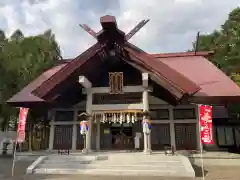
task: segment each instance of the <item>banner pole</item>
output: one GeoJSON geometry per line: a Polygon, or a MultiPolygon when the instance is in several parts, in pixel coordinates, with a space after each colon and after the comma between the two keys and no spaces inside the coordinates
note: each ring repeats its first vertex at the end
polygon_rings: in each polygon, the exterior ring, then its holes
{"type": "Polygon", "coordinates": [[[15,145],[13,153],[13,157],[12,168],[12,178],[14,176],[15,162],[16,153],[17,145],[18,131],[17,132],[15,140],[15,145]]]}
{"type": "Polygon", "coordinates": [[[200,114],[200,108],[198,104],[198,114],[199,120],[198,124],[199,128],[199,136],[200,134],[199,138],[200,152],[201,165],[202,175],[202,180],[205,180],[204,164],[203,159],[203,146],[201,138],[201,124],[200,121],[201,121],[200,117],[201,119],[200,114]]]}

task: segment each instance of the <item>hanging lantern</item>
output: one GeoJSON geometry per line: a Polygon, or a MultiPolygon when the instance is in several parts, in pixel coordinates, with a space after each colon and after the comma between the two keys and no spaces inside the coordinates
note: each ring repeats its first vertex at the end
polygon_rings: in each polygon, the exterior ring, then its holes
{"type": "Polygon", "coordinates": [[[119,118],[119,122],[122,122],[123,120],[123,113],[121,113],[119,118]]]}
{"type": "Polygon", "coordinates": [[[151,127],[152,127],[151,125],[151,121],[150,120],[145,118],[144,120],[143,118],[142,124],[143,128],[143,132],[147,134],[149,134],[151,131],[151,127]]]}
{"type": "Polygon", "coordinates": [[[106,119],[106,117],[104,113],[103,112],[101,122],[104,123],[105,123],[106,119]]]}
{"type": "Polygon", "coordinates": [[[131,119],[130,120],[130,116],[131,115],[127,114],[127,123],[130,123],[131,119]]]}
{"type": "Polygon", "coordinates": [[[88,124],[88,122],[86,121],[81,121],[80,124],[80,132],[82,135],[87,133],[89,129],[88,124]]]}
{"type": "Polygon", "coordinates": [[[114,122],[114,114],[112,112],[111,117],[109,122],[114,122]]]}
{"type": "Polygon", "coordinates": [[[116,123],[117,121],[117,117],[115,113],[114,112],[113,119],[113,123],[116,123]]]}
{"type": "Polygon", "coordinates": [[[122,124],[124,119],[123,120],[123,115],[121,114],[119,121],[120,124],[122,124]],[[122,116],[122,117],[121,118],[121,116],[122,116]]]}
{"type": "Polygon", "coordinates": [[[131,122],[134,123],[135,121],[135,116],[133,114],[132,117],[131,122]]]}
{"type": "Polygon", "coordinates": [[[120,117],[119,121],[120,119],[122,122],[123,118],[123,114],[121,112],[120,117]]]}
{"type": "Polygon", "coordinates": [[[120,116],[119,114],[116,114],[116,122],[119,122],[120,116]]]}
{"type": "Polygon", "coordinates": [[[105,114],[105,122],[106,124],[109,120],[109,115],[107,114],[105,114]]]}

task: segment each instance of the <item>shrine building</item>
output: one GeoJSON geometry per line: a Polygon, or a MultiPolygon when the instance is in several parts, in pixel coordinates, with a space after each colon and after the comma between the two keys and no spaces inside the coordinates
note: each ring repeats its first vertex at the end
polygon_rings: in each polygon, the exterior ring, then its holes
{"type": "Polygon", "coordinates": [[[126,34],[118,28],[115,16],[104,16],[99,19],[103,29],[97,33],[92,30],[86,25],[81,26],[96,39],[96,43],[87,50],[75,58],[67,60],[60,60],[58,64],[43,73],[10,99],[6,102],[15,107],[27,107],[31,110],[47,114],[46,119],[50,123],[48,143],[49,150],[60,149],[82,150],[84,148],[83,137],[80,133],[79,123],[83,120],[88,120],[89,132],[86,136],[86,148],[90,150],[132,150],[135,146],[134,138],[139,135],[140,141],[140,149],[144,150],[147,142],[143,136],[142,122],[143,118],[146,114],[150,117],[152,125],[150,136],[151,150],[161,150],[166,146],[171,146],[176,150],[194,150],[199,149],[199,119],[198,104],[204,104],[219,107],[223,107],[228,104],[240,101],[240,88],[227,76],[207,59],[213,52],[192,52],[157,54],[149,54],[127,41],[148,21],[142,21],[130,33],[126,34]]]}

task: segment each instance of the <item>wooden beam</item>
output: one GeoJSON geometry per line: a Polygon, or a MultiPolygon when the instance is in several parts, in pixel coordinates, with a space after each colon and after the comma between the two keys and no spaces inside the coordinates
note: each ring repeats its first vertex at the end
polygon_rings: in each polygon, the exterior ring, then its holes
{"type": "Polygon", "coordinates": [[[97,38],[100,43],[106,43],[109,49],[113,49],[116,43],[119,45],[125,43],[125,33],[122,31],[118,29],[116,20],[114,16],[110,16],[108,15],[100,18],[100,22],[102,26],[103,30],[98,33],[97,34],[97,38]]]}
{"type": "Polygon", "coordinates": [[[127,41],[133,36],[144,26],[149,22],[149,19],[145,20],[143,20],[136,25],[126,36],[126,39],[127,41]]]}
{"type": "MultiPolygon", "coordinates": [[[[124,93],[139,92],[143,92],[145,88],[142,87],[144,86],[125,86],[123,87],[123,91],[124,93]]],[[[99,94],[106,93],[110,93],[110,91],[109,87],[92,87],[91,90],[92,93],[99,94]]],[[[153,91],[153,88],[152,87],[148,87],[149,92],[150,91],[153,91]]]]}
{"type": "Polygon", "coordinates": [[[116,20],[114,16],[107,15],[105,16],[104,16],[100,18],[100,22],[102,26],[102,27],[104,30],[117,29],[117,24],[116,20]]]}
{"type": "Polygon", "coordinates": [[[88,26],[89,25],[84,24],[80,24],[79,26],[92,36],[96,39],[97,39],[97,33],[88,26]]]}
{"type": "Polygon", "coordinates": [[[148,73],[142,73],[142,84],[144,88],[147,88],[148,86],[148,80],[149,78],[148,73]]]}
{"type": "Polygon", "coordinates": [[[84,76],[79,76],[79,82],[84,88],[88,89],[92,87],[92,85],[90,81],[84,76]]]}
{"type": "Polygon", "coordinates": [[[116,110],[139,110],[143,109],[143,104],[141,103],[137,104],[112,104],[96,105],[92,105],[92,110],[95,111],[102,111],[107,110],[105,111],[116,110]]]}

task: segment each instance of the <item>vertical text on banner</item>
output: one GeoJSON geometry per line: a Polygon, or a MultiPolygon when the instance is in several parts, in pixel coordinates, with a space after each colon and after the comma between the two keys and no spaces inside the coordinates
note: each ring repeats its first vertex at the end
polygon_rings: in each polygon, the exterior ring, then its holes
{"type": "Polygon", "coordinates": [[[200,127],[201,142],[204,144],[211,144],[215,143],[213,141],[212,117],[212,106],[206,105],[199,105],[200,127]]]}
{"type": "Polygon", "coordinates": [[[19,120],[17,132],[17,142],[22,143],[25,141],[25,133],[26,121],[28,112],[28,108],[20,108],[19,116],[19,120]]]}

